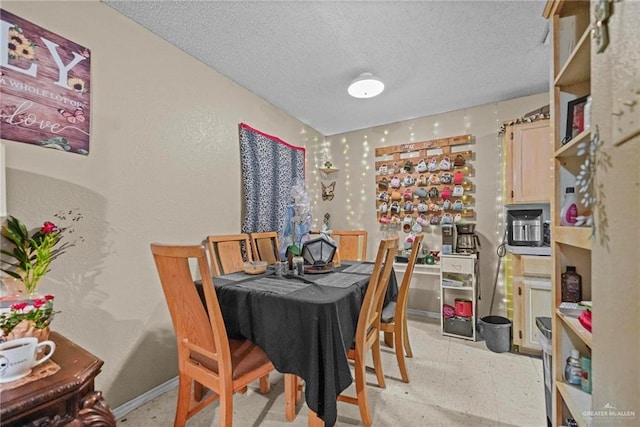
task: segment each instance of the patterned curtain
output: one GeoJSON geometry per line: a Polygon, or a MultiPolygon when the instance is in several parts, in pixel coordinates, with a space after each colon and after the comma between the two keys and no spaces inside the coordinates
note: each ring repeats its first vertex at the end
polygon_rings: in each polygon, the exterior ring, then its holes
{"type": "Polygon", "coordinates": [[[244,199],[244,218],[242,226],[242,233],[273,231],[277,231],[281,237],[281,248],[283,243],[282,238],[287,227],[287,207],[292,203],[291,196],[291,190],[295,183],[300,180],[304,181],[304,175],[305,149],[291,145],[276,137],[265,134],[244,124],[240,124],[240,145],[244,199]]]}

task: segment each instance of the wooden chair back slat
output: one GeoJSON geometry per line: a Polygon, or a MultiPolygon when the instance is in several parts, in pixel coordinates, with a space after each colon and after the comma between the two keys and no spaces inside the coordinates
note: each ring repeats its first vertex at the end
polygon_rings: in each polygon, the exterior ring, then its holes
{"type": "Polygon", "coordinates": [[[231,235],[213,235],[207,236],[207,243],[213,275],[217,276],[242,271],[244,267],[244,262],[253,260],[249,235],[244,233],[231,235]]]}
{"type": "Polygon", "coordinates": [[[278,233],[274,231],[272,232],[251,233],[250,238],[252,243],[254,260],[259,260],[266,261],[270,265],[276,264],[274,263],[280,260],[280,250],[278,233]]]}
{"type": "MultiPolygon", "coordinates": [[[[342,260],[349,261],[367,261],[367,239],[368,233],[364,230],[332,230],[330,237],[336,241],[337,249],[334,258],[334,264],[339,265],[342,260]]],[[[314,230],[309,232],[312,239],[319,237],[320,231],[314,230]]]]}
{"type": "Polygon", "coordinates": [[[420,233],[415,236],[411,252],[399,291],[396,302],[396,315],[401,311],[406,313],[406,309],[408,300],[408,293],[410,286],[410,284],[415,266],[420,250],[421,243],[424,237],[424,233],[420,233]]]}
{"type": "Polygon", "coordinates": [[[334,230],[330,236],[337,241],[338,247],[338,252],[339,260],[354,261],[366,261],[367,243],[367,231],[363,230],[334,230]]]}
{"type": "Polygon", "coordinates": [[[379,329],[380,317],[381,311],[393,264],[394,257],[398,247],[398,238],[385,239],[380,242],[374,267],[361,308],[356,333],[356,346],[360,346],[365,347],[368,334],[373,328],[379,329]]]}

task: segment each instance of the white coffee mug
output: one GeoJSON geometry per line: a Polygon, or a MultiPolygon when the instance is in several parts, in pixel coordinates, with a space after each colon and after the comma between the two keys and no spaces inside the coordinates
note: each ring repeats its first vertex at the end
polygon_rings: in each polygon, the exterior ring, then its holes
{"type": "Polygon", "coordinates": [[[38,344],[38,339],[34,337],[26,337],[5,342],[0,344],[0,383],[5,383],[17,380],[26,376],[31,373],[32,368],[43,363],[51,357],[55,350],[56,346],[53,341],[44,341],[38,344]],[[38,360],[36,357],[40,349],[47,346],[49,347],[48,353],[38,360]]]}

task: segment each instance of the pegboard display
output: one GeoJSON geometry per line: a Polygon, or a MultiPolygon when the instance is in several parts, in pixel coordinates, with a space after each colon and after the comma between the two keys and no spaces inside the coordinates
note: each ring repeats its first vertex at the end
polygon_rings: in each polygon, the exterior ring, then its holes
{"type": "Polygon", "coordinates": [[[435,226],[475,220],[474,184],[468,179],[474,175],[473,161],[475,153],[471,150],[459,151],[474,143],[472,135],[463,135],[420,142],[375,148],[376,190],[376,208],[378,221],[385,226],[408,228],[435,226]]]}

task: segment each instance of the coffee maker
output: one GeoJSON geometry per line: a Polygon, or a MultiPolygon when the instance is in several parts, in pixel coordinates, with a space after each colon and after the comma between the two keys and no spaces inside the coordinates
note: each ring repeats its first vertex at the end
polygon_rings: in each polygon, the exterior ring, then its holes
{"type": "Polygon", "coordinates": [[[479,237],[475,233],[475,224],[463,223],[465,224],[456,224],[456,253],[465,254],[477,254],[481,246],[480,245],[479,237]]]}
{"type": "Polygon", "coordinates": [[[446,224],[447,225],[442,225],[441,229],[442,237],[442,251],[441,249],[442,254],[450,254],[453,252],[454,244],[454,233],[452,225],[446,224]]]}

